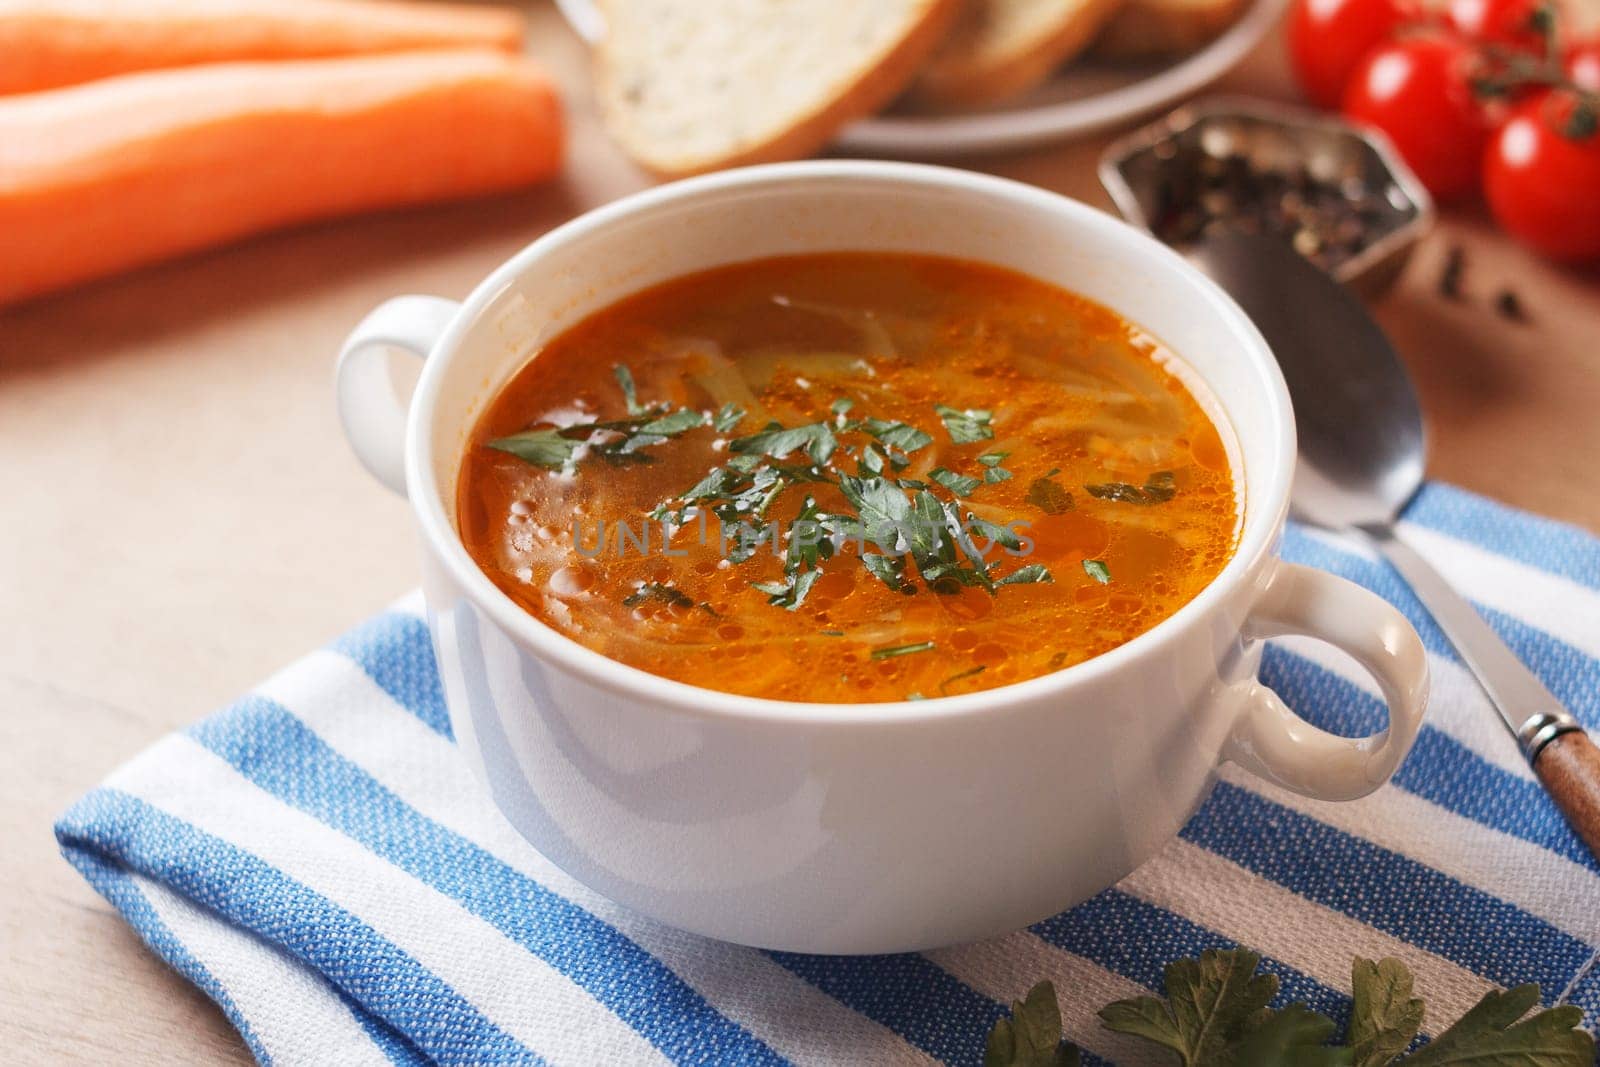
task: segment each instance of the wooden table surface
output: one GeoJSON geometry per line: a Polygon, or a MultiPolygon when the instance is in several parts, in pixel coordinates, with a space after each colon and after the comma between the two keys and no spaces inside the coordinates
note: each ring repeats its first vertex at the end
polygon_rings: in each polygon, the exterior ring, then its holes
{"type": "MultiPolygon", "coordinates": [[[[536,6],[530,45],[568,89],[572,156],[565,180],[523,195],[301,228],[0,313],[0,621],[0,961],[0,1047],[7,1062],[211,1063],[249,1058],[241,1042],[212,1003],[166,968],[58,855],[50,829],[55,816],[109,771],[164,734],[222,705],[273,670],[364,618],[417,581],[406,507],[371,481],[350,456],[336,424],[330,391],[332,358],[345,332],[375,303],[404,291],[461,297],[498,262],[552,225],[649,183],[608,144],[595,119],[581,48],[547,8],[536,6]]],[[[1498,236],[1478,209],[1448,214],[1378,314],[1415,374],[1431,426],[1432,476],[1600,531],[1600,275],[1557,271],[1498,236]],[[1434,287],[1448,247],[1466,249],[1465,300],[1443,301],[1434,287]],[[1526,325],[1500,319],[1489,305],[1503,286],[1514,287],[1530,314],[1526,325]]],[[[968,163],[1106,206],[1093,169],[1104,140],[1100,139],[968,163]]],[[[1279,43],[1273,38],[1221,86],[1228,90],[1292,99],[1279,43]]]]}

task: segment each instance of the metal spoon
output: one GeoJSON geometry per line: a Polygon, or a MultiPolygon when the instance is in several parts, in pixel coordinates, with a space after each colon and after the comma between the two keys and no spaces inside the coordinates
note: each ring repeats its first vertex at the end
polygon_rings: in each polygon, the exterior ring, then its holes
{"type": "Polygon", "coordinates": [[[1564,706],[1522,663],[1472,607],[1396,530],[1395,520],[1422,484],[1425,462],[1423,423],[1415,393],[1397,354],[1357,297],[1279,240],[1266,235],[1218,233],[1189,251],[1190,258],[1239,302],[1272,347],[1286,379],[1297,417],[1299,460],[1291,505],[1296,517],[1326,528],[1360,532],[1389,560],[1433,616],[1487,694],[1542,784],[1591,850],[1600,858],[1600,750],[1564,706]]]}

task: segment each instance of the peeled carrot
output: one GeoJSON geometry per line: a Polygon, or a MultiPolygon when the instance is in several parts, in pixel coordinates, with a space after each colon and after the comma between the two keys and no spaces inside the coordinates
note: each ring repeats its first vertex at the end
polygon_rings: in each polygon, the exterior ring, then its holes
{"type": "Polygon", "coordinates": [[[0,0],[0,94],[37,91],[137,71],[231,61],[310,58],[404,50],[482,47],[519,51],[524,28],[522,16],[513,10],[405,0],[0,0]]]}
{"type": "Polygon", "coordinates": [[[222,64],[124,76],[61,90],[0,99],[0,305],[280,225],[327,216],[508,189],[546,178],[560,168],[564,142],[560,103],[554,86],[532,61],[491,52],[459,51],[255,64],[222,64]]]}

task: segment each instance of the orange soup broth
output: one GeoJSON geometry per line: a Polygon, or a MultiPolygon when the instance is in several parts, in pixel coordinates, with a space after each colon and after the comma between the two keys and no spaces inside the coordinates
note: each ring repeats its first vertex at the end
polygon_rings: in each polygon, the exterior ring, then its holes
{"type": "MultiPolygon", "coordinates": [[[[555,338],[504,386],[482,417],[464,457],[459,484],[459,526],[467,550],[498,587],[541,622],[602,655],[666,678],[752,697],[823,702],[873,702],[959,694],[1013,683],[1067,667],[1125,643],[1175,612],[1213,579],[1233,551],[1240,511],[1225,443],[1158,343],[1100,304],[1018,274],[972,262],[894,254],[851,253],[778,258],[734,265],[668,282],[600,311],[555,338]],[[894,478],[927,481],[935,467],[982,480],[994,453],[1010,478],[985,482],[960,497],[962,510],[1018,530],[1030,551],[1016,556],[996,545],[985,554],[996,580],[1032,563],[1047,567],[1051,581],[986,588],[945,582],[936,590],[908,575],[913,592],[896,591],[868,571],[854,545],[829,558],[797,610],[776,606],[751,583],[783,580],[785,563],[765,544],[744,563],[726,560],[716,519],[678,529],[664,553],[663,527],[647,514],[729,459],[728,443],[776,421],[784,426],[869,417],[904,422],[933,437],[894,478]],[[586,455],[569,471],[546,470],[485,443],[533,427],[630,417],[614,368],[630,369],[640,401],[715,412],[730,402],[748,413],[725,433],[707,424],[646,450],[651,461],[614,464],[586,455]],[[955,444],[934,406],[992,411],[992,438],[955,444]],[[1085,487],[1152,482],[1170,484],[1170,497],[1153,503],[1101,498],[1085,487]],[[843,417],[830,409],[841,398],[853,405],[843,417]]],[[[766,514],[787,529],[809,493],[824,514],[850,509],[837,485],[810,481],[782,489],[766,514]]],[[[854,474],[863,435],[842,434],[832,466],[854,474]]]]}

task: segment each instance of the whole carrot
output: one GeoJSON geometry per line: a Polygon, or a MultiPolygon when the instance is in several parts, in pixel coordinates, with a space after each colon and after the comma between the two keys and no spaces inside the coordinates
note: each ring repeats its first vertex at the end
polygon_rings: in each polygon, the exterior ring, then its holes
{"type": "Polygon", "coordinates": [[[557,91],[531,60],[482,51],[455,51],[275,63],[210,65],[126,76],[50,92],[0,99],[0,305],[277,226],[340,214],[492,192],[536,182],[560,169],[564,129],[557,91]]]}
{"type": "Polygon", "coordinates": [[[308,58],[407,50],[482,47],[517,52],[524,29],[522,15],[508,9],[398,0],[0,0],[0,94],[37,91],[137,71],[228,61],[308,58]]]}

